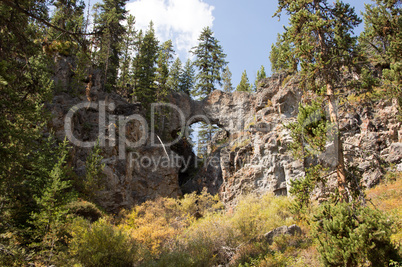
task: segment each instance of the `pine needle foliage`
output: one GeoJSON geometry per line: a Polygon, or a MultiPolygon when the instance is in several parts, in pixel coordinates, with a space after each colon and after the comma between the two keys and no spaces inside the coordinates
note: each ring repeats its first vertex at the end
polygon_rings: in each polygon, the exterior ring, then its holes
{"type": "Polygon", "coordinates": [[[324,266],[343,266],[347,267],[358,266],[367,266],[368,262],[372,266],[388,266],[389,260],[398,260],[398,256],[390,240],[392,221],[378,210],[363,206],[358,203],[347,203],[326,204],[322,206],[320,211],[315,217],[314,230],[319,244],[318,249],[321,255],[324,266]]]}
{"type": "Polygon", "coordinates": [[[216,89],[215,84],[222,85],[222,78],[221,74],[223,70],[227,63],[225,60],[226,56],[223,52],[223,48],[219,45],[219,41],[213,36],[212,30],[208,27],[203,29],[198,40],[199,42],[198,46],[192,48],[191,52],[195,55],[196,59],[194,62],[194,64],[198,71],[196,78],[197,82],[192,92],[192,95],[201,99],[205,98],[206,96],[216,89]]]}
{"type": "Polygon", "coordinates": [[[252,92],[252,86],[249,81],[246,70],[244,70],[242,74],[241,79],[239,84],[236,88],[236,91],[248,92],[252,92]]]}

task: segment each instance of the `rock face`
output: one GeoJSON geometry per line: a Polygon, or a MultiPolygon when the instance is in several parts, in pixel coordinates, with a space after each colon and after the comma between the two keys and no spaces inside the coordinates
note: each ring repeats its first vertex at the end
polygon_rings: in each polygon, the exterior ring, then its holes
{"type": "MultiPolygon", "coordinates": [[[[170,96],[169,113],[169,123],[163,124],[163,130],[169,133],[174,139],[179,131],[196,122],[203,121],[218,125],[223,130],[214,139],[210,148],[211,156],[205,162],[203,168],[192,178],[183,174],[183,170],[190,168],[194,173],[195,168],[190,166],[198,163],[185,143],[175,142],[169,145],[170,139],[165,137],[161,141],[156,135],[152,135],[152,130],[145,122],[145,113],[142,109],[140,103],[130,103],[118,95],[99,92],[100,81],[95,74],[91,79],[96,90],[87,92],[85,96],[75,97],[65,93],[58,94],[48,106],[53,115],[51,126],[60,140],[67,135],[66,128],[71,128],[71,135],[80,141],[74,143],[73,165],[78,175],[85,176],[85,160],[90,150],[88,142],[93,142],[99,139],[104,159],[107,185],[105,189],[97,194],[100,202],[107,210],[116,211],[159,196],[178,197],[184,192],[200,191],[205,187],[212,193],[219,193],[224,203],[228,205],[235,205],[239,196],[243,194],[273,192],[277,195],[287,195],[289,191],[289,182],[305,175],[302,163],[291,156],[287,146],[292,142],[289,131],[284,125],[295,120],[302,94],[298,87],[297,80],[278,75],[263,80],[258,91],[253,94],[242,92],[227,93],[219,91],[215,91],[202,101],[195,101],[185,94],[174,94],[170,96]],[[71,121],[66,123],[67,114],[72,114],[71,121]],[[129,146],[135,142],[139,145],[129,146]]],[[[374,186],[384,174],[384,166],[391,164],[402,171],[402,131],[401,124],[397,119],[398,111],[396,101],[380,101],[372,105],[356,104],[343,100],[345,107],[340,115],[341,129],[344,140],[347,164],[354,166],[362,173],[365,186],[374,186]]],[[[57,78],[62,81],[67,80],[68,73],[60,72],[57,78]]],[[[324,153],[323,157],[330,167],[332,158],[324,153]]],[[[64,82],[63,87],[69,87],[64,82]]]]}
{"type": "MultiPolygon", "coordinates": [[[[294,160],[287,150],[288,144],[292,141],[288,130],[283,126],[293,120],[297,114],[298,103],[301,98],[301,93],[294,82],[285,87],[282,87],[284,76],[277,76],[265,81],[267,87],[261,89],[255,94],[242,94],[238,98],[234,97],[229,101],[208,101],[213,108],[203,107],[207,114],[218,118],[219,122],[228,133],[229,138],[220,151],[220,165],[222,172],[222,184],[219,190],[221,198],[227,205],[235,204],[239,195],[250,193],[263,194],[267,192],[273,192],[278,195],[287,195],[290,180],[304,175],[303,168],[300,162],[294,160]],[[219,104],[224,106],[219,108],[219,104]]],[[[220,99],[216,96],[212,99],[220,99]]]]}
{"type": "MultiPolygon", "coordinates": [[[[71,135],[77,140],[73,141],[73,155],[72,164],[78,176],[84,179],[85,175],[85,165],[86,159],[92,148],[88,147],[86,142],[94,142],[104,137],[104,143],[100,142],[105,167],[103,171],[106,183],[105,189],[97,193],[97,200],[106,210],[114,212],[122,208],[127,208],[139,203],[162,196],[167,197],[177,197],[182,194],[179,185],[179,172],[182,163],[177,160],[178,155],[168,147],[151,145],[151,138],[147,138],[138,146],[131,148],[124,143],[123,137],[127,137],[127,142],[136,142],[141,140],[144,135],[143,126],[140,121],[134,119],[125,121],[129,118],[145,118],[140,104],[130,104],[119,96],[114,94],[98,93],[90,103],[85,98],[73,97],[67,94],[63,93],[56,96],[48,107],[51,111],[53,116],[50,126],[54,131],[59,140],[63,140],[68,133],[68,128],[71,128],[71,135]],[[66,123],[69,112],[75,111],[71,119],[71,124],[66,123]],[[106,115],[102,116],[102,105],[106,115]]],[[[69,141],[73,140],[70,135],[69,141]]]]}
{"type": "MultiPolygon", "coordinates": [[[[236,92],[232,94],[216,91],[203,101],[192,106],[191,117],[195,114],[206,116],[209,120],[222,128],[227,137],[223,142],[221,138],[214,141],[211,146],[213,151],[204,168],[193,180],[188,183],[193,190],[201,190],[204,186],[212,193],[218,191],[225,205],[235,205],[239,196],[243,194],[252,193],[262,194],[272,192],[277,195],[288,195],[290,180],[305,176],[302,162],[293,158],[287,146],[292,142],[289,130],[283,126],[296,120],[298,105],[302,97],[296,81],[279,75],[261,81],[262,87],[254,94],[236,92]]],[[[340,99],[345,107],[340,114],[340,126],[343,138],[346,163],[358,171],[362,177],[363,185],[370,187],[378,183],[386,170],[391,164],[402,171],[402,133],[401,122],[397,120],[398,112],[396,101],[389,101],[381,100],[374,104],[368,104],[340,99]]],[[[323,197],[336,186],[336,178],[334,174],[329,177],[325,187],[317,188],[316,193],[317,199],[323,197]]],[[[334,170],[336,160],[330,148],[319,157],[327,167],[334,170]]]]}

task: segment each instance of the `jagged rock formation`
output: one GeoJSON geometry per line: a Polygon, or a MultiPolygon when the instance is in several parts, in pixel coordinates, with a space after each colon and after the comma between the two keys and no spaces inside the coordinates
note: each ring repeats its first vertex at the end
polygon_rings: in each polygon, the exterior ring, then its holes
{"type": "MultiPolygon", "coordinates": [[[[107,209],[113,211],[161,196],[176,197],[192,191],[200,191],[205,187],[212,193],[219,193],[223,202],[228,205],[235,204],[240,195],[248,193],[260,193],[273,192],[278,195],[287,195],[289,190],[289,181],[305,175],[300,161],[294,159],[288,150],[288,144],[292,142],[289,132],[283,125],[295,120],[302,94],[298,87],[296,79],[290,79],[280,74],[262,81],[259,91],[253,94],[243,92],[226,93],[217,90],[202,101],[195,101],[185,94],[172,94],[169,102],[178,108],[171,109],[169,122],[164,128],[174,139],[178,131],[193,123],[203,120],[219,126],[223,130],[215,138],[210,148],[211,156],[197,175],[191,179],[183,178],[182,171],[197,160],[186,161],[192,154],[184,143],[177,143],[164,149],[155,136],[149,134],[140,118],[145,116],[140,103],[129,103],[118,95],[102,93],[97,89],[85,96],[75,97],[65,93],[58,94],[49,106],[54,116],[51,125],[60,140],[66,136],[65,117],[74,105],[87,101],[85,105],[76,111],[71,121],[73,135],[80,141],[93,141],[104,135],[103,152],[107,185],[106,189],[98,193],[99,202],[107,209]],[[104,125],[106,129],[98,130],[102,125],[102,119],[99,115],[99,106],[88,106],[94,104],[104,103],[106,110],[104,125]],[[130,142],[143,141],[138,147],[130,148],[125,145],[119,146],[122,136],[126,136],[130,142]]],[[[356,166],[362,173],[365,184],[371,186],[376,183],[384,173],[384,166],[391,163],[402,169],[402,131],[401,124],[397,119],[398,111],[395,101],[380,101],[374,105],[365,105],[349,103],[340,116],[348,163],[356,166]]],[[[91,148],[74,145],[73,164],[77,173],[82,176],[85,172],[85,160],[91,148]]],[[[93,85],[99,87],[101,83],[93,76],[93,85]]],[[[331,161],[329,155],[323,155],[324,160],[331,161]]],[[[172,140],[163,139],[164,144],[172,140]]]]}
{"type": "MultiPolygon", "coordinates": [[[[289,131],[284,125],[295,120],[302,95],[298,87],[296,77],[294,80],[278,75],[262,81],[261,88],[254,94],[236,92],[232,94],[216,91],[202,102],[191,105],[195,109],[189,114],[206,115],[212,122],[224,129],[225,133],[215,138],[211,146],[212,153],[203,171],[185,185],[186,191],[199,190],[205,186],[212,193],[219,192],[222,200],[228,205],[235,204],[240,195],[250,193],[260,193],[273,192],[278,195],[287,195],[289,191],[289,180],[304,176],[303,164],[291,156],[288,146],[292,141],[289,131]]],[[[343,108],[340,114],[341,128],[344,140],[344,147],[347,164],[360,172],[364,185],[370,187],[376,184],[389,166],[394,165],[398,169],[402,169],[402,132],[401,123],[398,119],[398,110],[396,101],[386,100],[381,100],[375,103],[365,103],[361,101],[351,101],[344,99],[340,99],[343,108]]],[[[323,197],[335,187],[336,180],[334,174],[329,177],[325,187],[317,188],[316,193],[317,198],[323,197]]],[[[333,169],[336,164],[329,148],[320,158],[326,166],[333,169]]]]}

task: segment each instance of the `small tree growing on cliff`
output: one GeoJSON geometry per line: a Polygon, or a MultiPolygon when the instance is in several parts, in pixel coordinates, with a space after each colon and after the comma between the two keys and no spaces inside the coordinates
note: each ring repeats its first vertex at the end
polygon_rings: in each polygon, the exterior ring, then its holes
{"type": "Polygon", "coordinates": [[[246,70],[244,70],[242,74],[241,79],[239,84],[236,88],[236,92],[237,91],[251,92],[252,91],[252,87],[249,82],[249,80],[247,76],[246,70]]]}
{"type": "Polygon", "coordinates": [[[224,69],[222,76],[223,80],[223,91],[226,92],[232,92],[233,88],[232,82],[231,77],[232,79],[232,74],[228,66],[224,69]]]}
{"type": "Polygon", "coordinates": [[[263,79],[266,78],[266,74],[264,66],[262,65],[260,69],[260,70],[257,71],[257,73],[255,83],[255,91],[258,87],[258,83],[263,79]]]}
{"type": "Polygon", "coordinates": [[[311,90],[320,94],[325,95],[327,99],[330,121],[336,131],[334,143],[337,159],[336,167],[338,187],[339,192],[342,198],[346,199],[345,187],[347,183],[341,135],[339,131],[339,121],[337,113],[335,90],[346,85],[346,81],[343,79],[345,70],[354,65],[353,58],[354,53],[357,48],[356,38],[352,36],[352,31],[361,21],[350,6],[339,1],[333,4],[329,4],[326,0],[279,0],[279,5],[275,16],[280,17],[280,13],[285,10],[290,17],[289,25],[282,37],[292,48],[287,52],[289,58],[297,57],[299,61],[299,65],[292,68],[300,68],[301,85],[306,90],[311,90]]]}

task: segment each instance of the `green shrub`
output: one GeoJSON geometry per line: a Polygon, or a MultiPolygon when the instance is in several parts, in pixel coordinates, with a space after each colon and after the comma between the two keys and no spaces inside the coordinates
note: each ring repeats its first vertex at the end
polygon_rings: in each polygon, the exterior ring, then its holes
{"type": "Polygon", "coordinates": [[[361,266],[370,262],[372,266],[387,266],[391,259],[397,259],[396,251],[392,245],[391,240],[391,228],[392,222],[383,214],[379,211],[353,203],[338,203],[337,205],[329,204],[324,204],[315,219],[314,230],[319,243],[318,250],[325,266],[361,266]]]}
{"type": "Polygon", "coordinates": [[[70,253],[73,258],[86,267],[119,266],[132,266],[136,260],[138,247],[134,243],[132,239],[125,232],[111,224],[104,219],[101,219],[91,225],[86,221],[82,219],[78,219],[73,228],[72,235],[73,237],[70,246],[70,253]]]}
{"type": "Polygon", "coordinates": [[[67,207],[69,211],[69,214],[73,214],[74,215],[79,216],[90,221],[90,222],[94,222],[101,218],[103,215],[101,211],[96,206],[96,205],[90,202],[82,200],[78,200],[68,204],[67,207]]]}
{"type": "Polygon", "coordinates": [[[194,263],[192,256],[187,252],[183,251],[174,251],[167,253],[163,253],[159,259],[151,261],[145,262],[141,266],[148,267],[186,267],[197,266],[194,263]]]}
{"type": "Polygon", "coordinates": [[[32,253],[28,253],[26,249],[15,244],[11,244],[7,246],[0,244],[0,266],[13,266],[17,267],[24,266],[28,266],[28,263],[31,261],[32,257],[32,253]]]}

